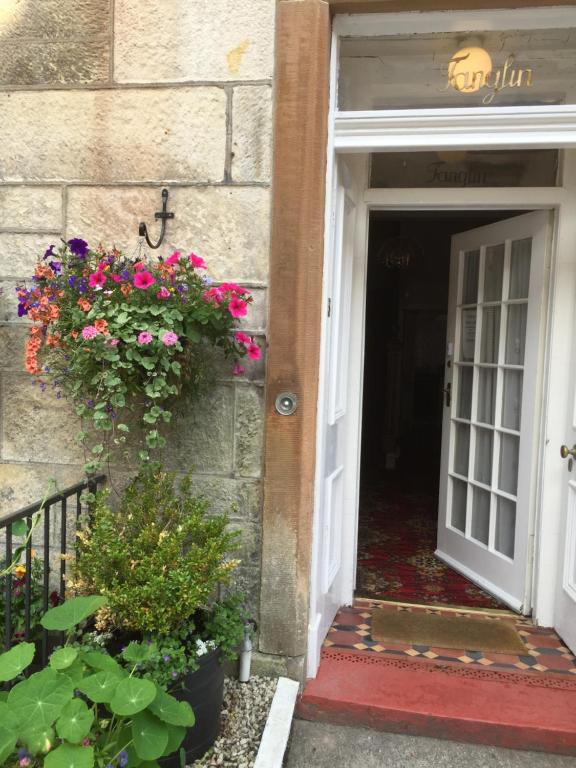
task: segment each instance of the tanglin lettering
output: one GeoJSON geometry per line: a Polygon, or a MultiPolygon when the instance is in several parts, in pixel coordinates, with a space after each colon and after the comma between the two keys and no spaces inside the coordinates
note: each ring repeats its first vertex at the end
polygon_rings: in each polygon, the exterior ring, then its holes
{"type": "Polygon", "coordinates": [[[453,55],[448,65],[447,84],[442,90],[446,91],[451,88],[461,93],[475,93],[482,89],[488,89],[482,100],[482,104],[491,104],[500,91],[509,88],[531,87],[533,83],[533,70],[515,67],[515,55],[509,54],[501,68],[494,68],[491,57],[483,48],[469,47],[460,50],[453,55]]]}

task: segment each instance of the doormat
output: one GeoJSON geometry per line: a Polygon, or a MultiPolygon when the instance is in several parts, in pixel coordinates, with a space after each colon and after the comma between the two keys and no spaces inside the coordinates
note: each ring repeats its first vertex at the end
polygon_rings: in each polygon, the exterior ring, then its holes
{"type": "Polygon", "coordinates": [[[464,617],[402,611],[389,611],[376,607],[373,611],[371,635],[374,641],[390,643],[402,643],[443,648],[455,648],[496,653],[526,655],[527,649],[513,624],[502,620],[482,620],[464,617]]]}

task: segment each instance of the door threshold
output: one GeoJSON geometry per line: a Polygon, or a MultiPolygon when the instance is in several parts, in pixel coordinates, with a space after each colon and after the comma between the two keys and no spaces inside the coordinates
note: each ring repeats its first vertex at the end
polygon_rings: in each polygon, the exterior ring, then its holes
{"type": "MultiPolygon", "coordinates": [[[[463,613],[472,613],[486,615],[517,617],[519,614],[511,609],[504,608],[500,609],[492,608],[471,607],[463,605],[455,605],[430,602],[422,603],[370,598],[357,595],[354,600],[354,607],[363,607],[369,605],[394,605],[399,607],[429,609],[434,609],[448,612],[463,613]]],[[[523,617],[528,619],[531,617],[523,617]]]]}

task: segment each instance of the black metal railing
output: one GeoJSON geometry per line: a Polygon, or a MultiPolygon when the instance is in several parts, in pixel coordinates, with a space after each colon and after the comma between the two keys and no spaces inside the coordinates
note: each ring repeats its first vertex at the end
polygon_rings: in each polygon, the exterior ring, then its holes
{"type": "Polygon", "coordinates": [[[0,537],[5,548],[4,566],[16,565],[5,577],[3,601],[0,591],[0,607],[4,602],[3,641],[4,648],[8,650],[16,643],[23,640],[37,642],[40,646],[41,665],[45,665],[47,661],[49,640],[47,631],[31,624],[50,607],[64,599],[66,587],[66,571],[70,540],[75,534],[84,510],[83,496],[84,492],[94,493],[106,477],[101,475],[83,481],[0,519],[0,537]],[[42,553],[41,557],[36,555],[39,548],[42,553]],[[57,564],[53,568],[50,561],[57,564]]]}

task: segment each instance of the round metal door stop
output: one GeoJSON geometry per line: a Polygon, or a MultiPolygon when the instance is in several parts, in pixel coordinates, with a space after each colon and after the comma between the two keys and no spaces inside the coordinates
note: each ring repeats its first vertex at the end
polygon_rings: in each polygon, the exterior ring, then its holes
{"type": "Polygon", "coordinates": [[[276,410],[280,415],[287,416],[292,415],[298,407],[298,399],[295,394],[288,392],[283,392],[278,395],[275,401],[275,406],[276,410]]]}

